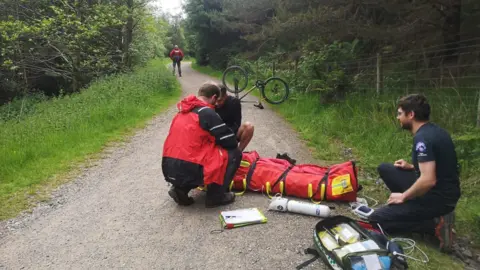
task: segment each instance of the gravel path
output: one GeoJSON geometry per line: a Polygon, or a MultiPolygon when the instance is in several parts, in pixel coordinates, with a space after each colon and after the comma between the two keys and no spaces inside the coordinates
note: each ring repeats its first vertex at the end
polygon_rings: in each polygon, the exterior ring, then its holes
{"type": "MultiPolygon", "coordinates": [[[[101,269],[106,268],[151,269],[291,269],[311,257],[301,252],[312,244],[312,230],[318,218],[266,211],[269,203],[266,196],[250,193],[238,198],[234,204],[223,208],[205,209],[204,204],[204,193],[195,191],[196,202],[192,207],[178,207],[167,194],[168,187],[162,176],[161,165],[162,146],[175,110],[174,105],[164,113],[154,118],[148,126],[134,135],[128,143],[106,150],[106,157],[85,170],[72,181],[54,192],[52,200],[37,207],[29,214],[23,214],[16,219],[0,222],[0,269],[101,269]],[[268,219],[267,223],[211,234],[210,231],[220,228],[218,216],[220,210],[244,208],[257,207],[263,210],[268,219]]],[[[308,149],[289,126],[270,109],[259,110],[250,103],[243,103],[244,119],[255,124],[255,135],[247,150],[257,150],[262,157],[275,157],[277,152],[287,152],[300,163],[315,162],[308,149]]],[[[179,78],[184,95],[194,93],[203,82],[213,79],[193,70],[185,63],[183,69],[183,77],[179,78]]],[[[319,268],[317,262],[306,269],[319,268]]]]}

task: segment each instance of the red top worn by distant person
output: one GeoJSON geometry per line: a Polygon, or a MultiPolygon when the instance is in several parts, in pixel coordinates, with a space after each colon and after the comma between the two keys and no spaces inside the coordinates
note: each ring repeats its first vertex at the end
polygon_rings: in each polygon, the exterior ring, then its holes
{"type": "Polygon", "coordinates": [[[170,55],[169,55],[172,60],[182,60],[184,57],[184,53],[178,48],[174,48],[170,53],[170,55]]]}

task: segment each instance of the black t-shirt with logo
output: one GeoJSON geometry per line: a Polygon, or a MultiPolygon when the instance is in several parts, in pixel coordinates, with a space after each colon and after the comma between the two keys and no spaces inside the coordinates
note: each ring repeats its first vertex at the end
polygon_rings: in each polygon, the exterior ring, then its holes
{"type": "Polygon", "coordinates": [[[448,205],[455,206],[460,196],[459,174],[457,158],[454,144],[448,132],[432,123],[427,123],[420,127],[414,137],[412,152],[412,160],[417,174],[417,178],[420,177],[419,163],[431,161],[435,161],[436,165],[436,185],[421,198],[425,200],[429,203],[442,203],[448,205]]]}
{"type": "Polygon", "coordinates": [[[241,108],[241,104],[239,99],[232,96],[227,96],[223,106],[219,108],[216,108],[215,110],[223,120],[228,127],[231,128],[234,134],[237,134],[239,129],[241,125],[242,115],[241,108]]]}

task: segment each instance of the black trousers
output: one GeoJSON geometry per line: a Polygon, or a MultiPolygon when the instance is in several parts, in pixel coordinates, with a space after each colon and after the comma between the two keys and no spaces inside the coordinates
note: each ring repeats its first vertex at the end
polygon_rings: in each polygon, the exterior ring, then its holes
{"type": "Polygon", "coordinates": [[[182,71],[181,70],[181,61],[176,61],[174,60],[172,64],[173,66],[173,73],[175,73],[175,71],[176,65],[178,68],[178,72],[181,76],[182,71]]]}
{"type": "MultiPolygon", "coordinates": [[[[410,200],[402,204],[387,205],[375,210],[373,214],[369,217],[369,220],[380,224],[383,229],[388,233],[415,232],[433,234],[435,226],[434,218],[445,215],[453,211],[454,207],[443,204],[436,201],[434,202],[421,198],[410,200]]],[[[378,167],[378,171],[381,178],[392,193],[403,193],[413,185],[417,179],[414,171],[409,171],[397,168],[392,164],[383,163],[378,167]]]]}
{"type": "Polygon", "coordinates": [[[216,199],[220,200],[223,198],[223,194],[227,192],[236,172],[240,165],[242,157],[242,152],[238,149],[233,150],[228,150],[228,162],[223,182],[223,185],[213,184],[208,185],[207,190],[207,196],[214,200],[216,199]]]}
{"type": "MultiPolygon", "coordinates": [[[[213,184],[208,185],[207,190],[207,195],[210,196],[216,197],[216,196],[220,197],[226,192],[227,192],[236,172],[240,165],[242,157],[242,152],[238,149],[233,150],[226,151],[228,152],[228,161],[226,171],[224,178],[223,185],[213,184]]],[[[199,186],[182,186],[180,187],[176,187],[188,193],[191,190],[199,186]]]]}

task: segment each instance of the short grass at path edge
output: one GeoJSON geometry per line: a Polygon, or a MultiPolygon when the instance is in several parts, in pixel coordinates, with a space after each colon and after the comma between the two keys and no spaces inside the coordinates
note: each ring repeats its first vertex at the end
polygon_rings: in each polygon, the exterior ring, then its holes
{"type": "Polygon", "coordinates": [[[91,160],[99,158],[103,149],[114,143],[124,141],[137,129],[143,128],[150,119],[177,101],[181,93],[179,84],[165,66],[166,60],[156,58],[145,67],[137,68],[134,72],[107,77],[99,80],[80,93],[37,103],[30,114],[6,121],[0,123],[0,204],[0,220],[14,217],[22,211],[30,209],[39,201],[48,200],[50,191],[74,176],[81,166],[89,166],[91,160]]]}

